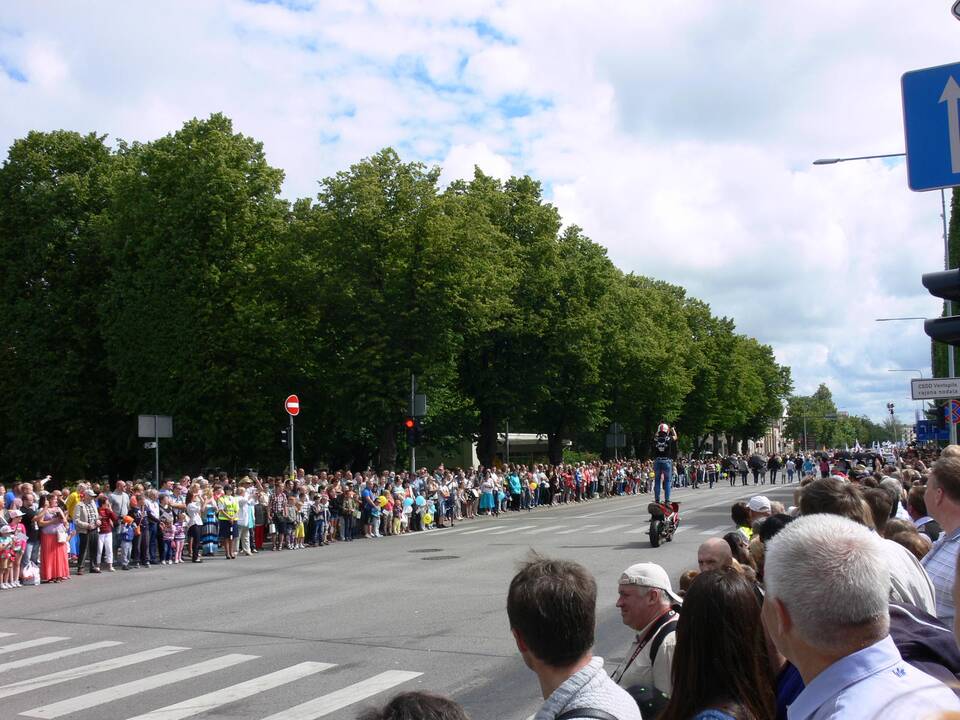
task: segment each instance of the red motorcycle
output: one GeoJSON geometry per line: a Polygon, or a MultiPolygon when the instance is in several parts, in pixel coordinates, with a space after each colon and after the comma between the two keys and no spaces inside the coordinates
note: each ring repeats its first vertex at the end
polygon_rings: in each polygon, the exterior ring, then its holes
{"type": "Polygon", "coordinates": [[[669,504],[656,502],[648,504],[648,510],[651,515],[649,530],[649,537],[652,547],[658,547],[663,542],[670,542],[680,523],[679,503],[674,501],[669,504]]]}

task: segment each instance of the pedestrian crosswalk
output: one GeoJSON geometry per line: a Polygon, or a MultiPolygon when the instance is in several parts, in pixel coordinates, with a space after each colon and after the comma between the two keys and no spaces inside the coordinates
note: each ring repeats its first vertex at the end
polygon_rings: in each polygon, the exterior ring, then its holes
{"type": "MultiPolygon", "coordinates": [[[[49,720],[64,718],[96,709],[99,716],[128,720],[182,720],[202,715],[260,720],[317,720],[421,677],[421,671],[391,669],[347,684],[332,679],[333,689],[298,704],[284,695],[287,686],[339,667],[334,663],[307,661],[283,667],[231,684],[220,678],[235,674],[233,669],[255,674],[260,655],[231,652],[211,656],[211,652],[179,646],[166,645],[127,652],[124,641],[108,640],[76,644],[71,638],[60,636],[19,637],[17,633],[0,632],[0,637],[15,639],[0,647],[0,653],[17,656],[0,665],[0,677],[21,679],[0,685],[0,698],[13,698],[4,702],[4,718],[16,716],[49,720]],[[245,705],[226,707],[264,694],[271,699],[270,716],[262,717],[264,713],[245,714],[245,705]],[[191,680],[208,675],[217,690],[190,693],[191,680]],[[62,646],[58,650],[27,654],[55,644],[62,646]],[[25,668],[31,669],[31,677],[23,677],[25,668]],[[145,706],[154,697],[157,707],[145,706]],[[159,695],[147,694],[160,689],[159,695]],[[65,661],[73,666],[62,668],[65,661]]],[[[317,692],[308,688],[306,696],[317,692]]]]}

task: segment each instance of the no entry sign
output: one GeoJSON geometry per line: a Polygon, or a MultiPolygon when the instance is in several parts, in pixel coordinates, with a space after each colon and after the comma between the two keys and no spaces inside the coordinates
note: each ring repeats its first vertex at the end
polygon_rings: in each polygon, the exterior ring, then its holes
{"type": "Polygon", "coordinates": [[[300,409],[299,399],[297,395],[294,394],[287,397],[284,404],[287,413],[291,416],[298,416],[300,409]]]}

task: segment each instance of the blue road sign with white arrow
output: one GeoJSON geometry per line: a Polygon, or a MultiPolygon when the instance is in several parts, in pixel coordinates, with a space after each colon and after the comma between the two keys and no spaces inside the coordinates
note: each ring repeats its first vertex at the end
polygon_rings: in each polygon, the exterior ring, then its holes
{"type": "Polygon", "coordinates": [[[911,190],[922,191],[951,187],[960,185],[960,63],[906,72],[901,80],[908,177],[908,184],[911,190]]]}

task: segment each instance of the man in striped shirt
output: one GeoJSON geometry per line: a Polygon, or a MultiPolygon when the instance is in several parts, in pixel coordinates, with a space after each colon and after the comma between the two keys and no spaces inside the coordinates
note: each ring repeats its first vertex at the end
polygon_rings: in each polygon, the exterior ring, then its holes
{"type": "Polygon", "coordinates": [[[942,533],[922,562],[935,587],[937,617],[950,627],[953,623],[956,610],[952,592],[960,543],[960,446],[949,446],[932,466],[929,474],[924,498],[928,514],[942,527],[942,533]]]}

